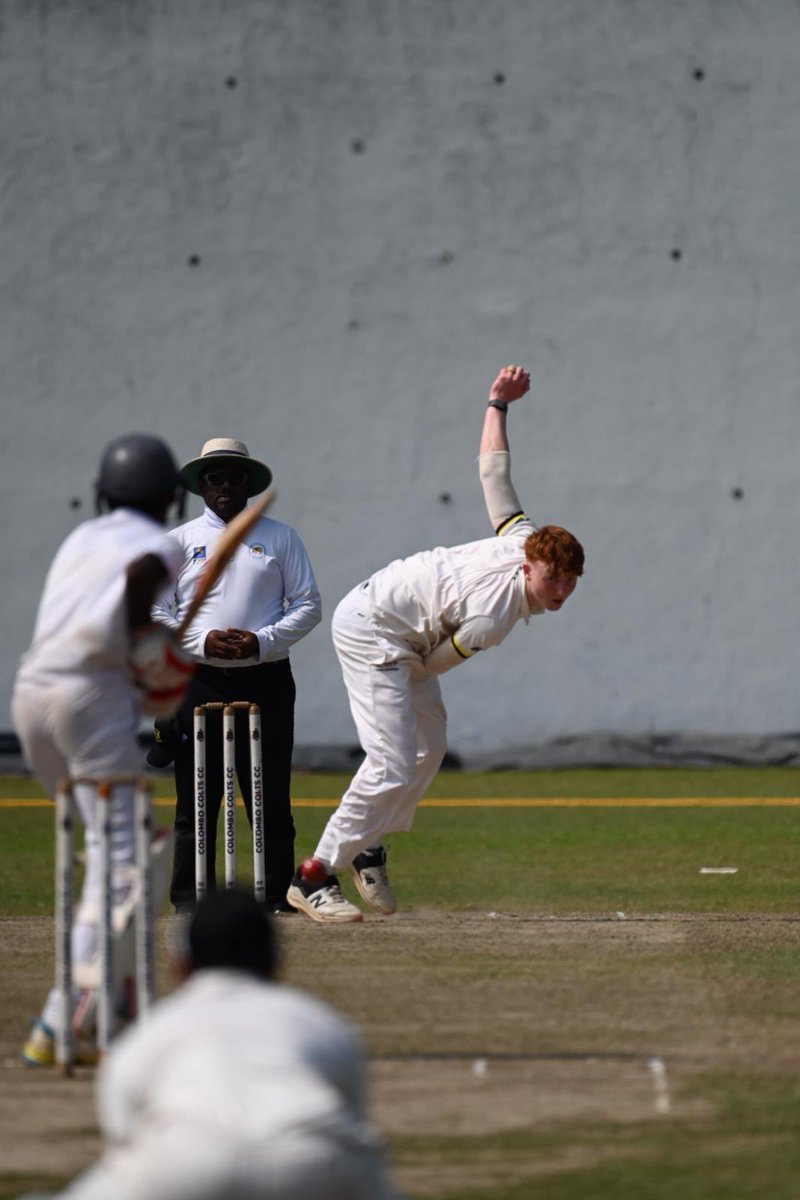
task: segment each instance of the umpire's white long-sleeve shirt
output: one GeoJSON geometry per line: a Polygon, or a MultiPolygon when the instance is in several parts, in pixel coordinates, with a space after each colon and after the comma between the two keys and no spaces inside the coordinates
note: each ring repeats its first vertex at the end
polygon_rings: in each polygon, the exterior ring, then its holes
{"type": "MultiPolygon", "coordinates": [[[[259,640],[259,663],[279,661],[288,657],[291,646],[308,634],[321,620],[320,596],[308,555],[298,534],[288,525],[263,516],[254,524],[191,624],[184,639],[185,648],[202,662],[227,668],[252,667],[254,661],[207,658],[204,651],[206,637],[211,630],[232,628],[252,631],[259,640]]],[[[198,580],[227,525],[207,505],[202,515],[169,533],[182,547],[184,560],[174,588],[162,593],[152,610],[153,619],[177,627],[196,589],[198,580]]]]}

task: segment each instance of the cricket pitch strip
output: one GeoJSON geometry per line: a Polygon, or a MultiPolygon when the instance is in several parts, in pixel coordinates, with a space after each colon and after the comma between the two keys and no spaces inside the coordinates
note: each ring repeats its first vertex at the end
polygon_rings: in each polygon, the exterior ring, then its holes
{"type": "MultiPolygon", "coordinates": [[[[798,920],[779,916],[660,914],[552,917],[534,913],[448,912],[418,909],[387,919],[368,916],[362,924],[326,929],[299,917],[279,918],[284,980],[328,1001],[360,1027],[370,1053],[372,1116],[388,1139],[398,1189],[412,1196],[433,1197],[542,1177],[615,1156],[615,1130],[667,1121],[708,1122],[714,1119],[713,1103],[695,1085],[707,1073],[795,1072],[800,1061],[800,1036],[790,979],[770,983],[766,1004],[764,980],[746,964],[767,948],[791,952],[797,944],[798,920]],[[593,1127],[606,1131],[592,1146],[563,1134],[593,1127]],[[521,1152],[508,1154],[495,1135],[523,1135],[521,1152]],[[548,1150],[539,1135],[558,1135],[557,1148],[548,1150]]],[[[49,918],[0,918],[0,1152],[2,1171],[43,1187],[72,1176],[98,1154],[100,1143],[95,1123],[92,1070],[79,1069],[70,1081],[20,1066],[18,1052],[52,977],[53,920],[49,918]]],[[[160,991],[169,988],[165,949],[176,919],[162,916],[158,925],[160,991]]],[[[27,1189],[2,1185],[0,1199],[27,1189]]]]}

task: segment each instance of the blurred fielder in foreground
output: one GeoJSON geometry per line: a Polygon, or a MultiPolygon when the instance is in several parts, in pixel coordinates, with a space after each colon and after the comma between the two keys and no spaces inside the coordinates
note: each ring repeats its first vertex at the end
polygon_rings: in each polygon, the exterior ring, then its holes
{"type": "Polygon", "coordinates": [[[511,481],[506,421],[507,406],[529,392],[529,374],[519,366],[503,367],[491,386],[480,446],[479,470],[486,504],[496,537],[450,548],[439,548],[394,561],[351,591],[339,604],[333,616],[333,637],[359,738],[366,757],[325,828],[313,857],[298,867],[286,896],[292,905],[318,922],[338,923],[362,920],[362,912],[343,897],[335,871],[348,868],[364,901],[382,915],[394,913],[396,904],[386,872],[385,834],[410,829],[418,803],[440,767],[446,748],[446,716],[437,677],[481,651],[500,644],[519,620],[560,609],[575,588],[584,566],[584,550],[572,534],[557,526],[536,527],[524,513],[511,481]]]}
{"type": "MultiPolygon", "coordinates": [[[[163,528],[170,506],[180,498],[177,466],[167,444],[150,435],[134,434],[114,440],[103,453],[96,485],[98,516],[79,525],[64,541],[50,566],[36,620],[32,644],[20,661],[12,702],[13,720],[28,763],[51,798],[60,779],[82,777],[99,779],[141,771],[141,753],[135,741],[141,712],[163,715],[176,710],[195,668],[191,658],[177,645],[171,632],[150,622],[150,608],[157,591],[176,576],[182,560],[180,549],[163,528]]],[[[73,927],[73,960],[77,976],[97,958],[100,867],[95,789],[84,785],[73,790],[85,828],[86,865],[82,896],[73,927]]],[[[134,848],[133,790],[128,786],[115,788],[111,804],[112,885],[115,922],[132,903],[134,848]]],[[[53,1064],[54,1034],[59,1015],[58,992],[53,988],[23,1050],[23,1060],[34,1067],[53,1064]]],[[[96,992],[89,988],[77,1004],[78,1060],[92,1059],[96,992]]]]}
{"type": "Polygon", "coordinates": [[[207,894],[184,924],[189,933],[177,966],[184,981],[173,994],[159,1002],[146,1020],[131,1027],[114,1042],[97,1075],[98,1117],[107,1147],[103,1158],[58,1195],[78,1200],[392,1200],[380,1138],[365,1114],[364,1060],[361,1042],[354,1029],[320,1001],[275,982],[276,956],[272,918],[250,894],[235,889],[207,894]]]}

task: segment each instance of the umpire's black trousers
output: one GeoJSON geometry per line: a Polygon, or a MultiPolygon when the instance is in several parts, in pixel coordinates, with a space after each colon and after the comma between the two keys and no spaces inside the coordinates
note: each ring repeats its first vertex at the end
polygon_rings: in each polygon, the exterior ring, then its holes
{"type": "MultiPolygon", "coordinates": [[[[265,821],[266,895],[268,907],[283,905],[294,868],[294,827],[290,805],[291,762],[293,749],[295,686],[288,658],[277,662],[237,668],[199,667],[176,718],[177,747],[174,766],[177,799],[175,822],[174,858],[170,897],[175,906],[191,903],[195,897],[194,779],[193,713],[195,706],[209,702],[245,700],[260,705],[262,720],[263,785],[265,821]]],[[[208,888],[214,889],[217,824],[223,796],[223,760],[220,709],[207,713],[206,734],[206,779],[208,888]]],[[[236,772],[248,817],[252,824],[249,742],[246,713],[237,713],[236,772]]]]}

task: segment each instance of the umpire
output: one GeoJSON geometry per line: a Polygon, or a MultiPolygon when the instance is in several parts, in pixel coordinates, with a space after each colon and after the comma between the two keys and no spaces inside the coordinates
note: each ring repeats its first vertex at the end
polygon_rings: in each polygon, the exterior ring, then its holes
{"type": "MultiPolygon", "coordinates": [[[[293,751],[295,687],[289,659],[290,648],[320,623],[320,597],[307,553],[297,533],[289,526],[262,515],[254,525],[186,632],[183,644],[200,664],[181,708],[169,727],[156,726],[157,743],[149,761],[165,766],[173,755],[176,791],[174,859],[170,896],[176,912],[191,911],[195,903],[193,707],[210,702],[247,701],[261,706],[266,848],[266,905],[272,912],[291,912],[285,898],[294,868],[294,828],[290,805],[291,760],[293,751]]],[[[161,595],[151,611],[154,619],[177,627],[194,593],[199,577],[227,524],[246,507],[248,499],[266,490],[273,476],[267,465],[251,457],[243,441],[217,437],[203,444],[200,456],[185,464],[179,476],[186,489],[204,499],[203,515],[176,528],[171,534],[181,545],[184,562],[173,590],[161,595]]],[[[223,790],[222,740],[216,711],[209,715],[206,745],[208,857],[208,888],[215,886],[216,831],[223,790]]],[[[248,739],[240,735],[236,747],[236,771],[248,818],[252,821],[248,739]]]]}

